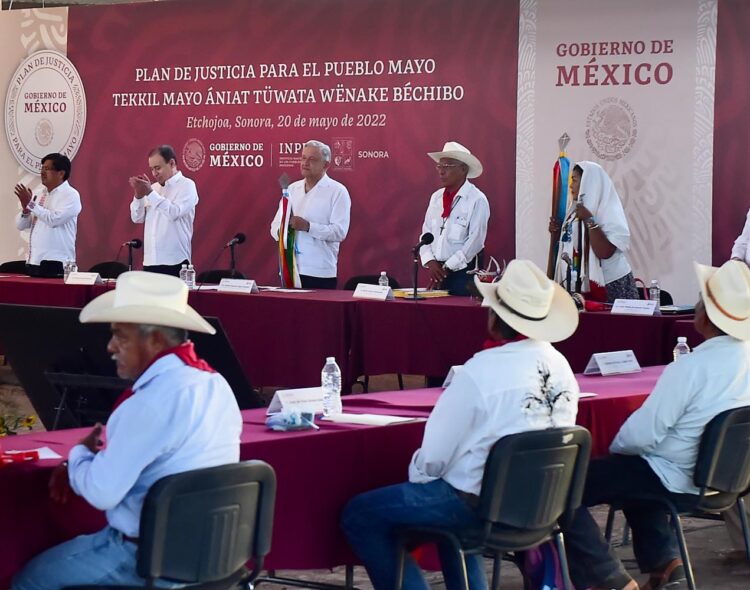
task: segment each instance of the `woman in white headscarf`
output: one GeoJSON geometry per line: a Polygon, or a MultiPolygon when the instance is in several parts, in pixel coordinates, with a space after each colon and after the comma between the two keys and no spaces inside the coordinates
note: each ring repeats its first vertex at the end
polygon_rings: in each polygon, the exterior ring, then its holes
{"type": "Polygon", "coordinates": [[[622,204],[611,179],[601,166],[593,162],[583,161],[575,165],[571,174],[570,191],[572,198],[561,230],[556,271],[556,281],[561,282],[565,279],[570,262],[578,272],[576,283],[568,288],[584,292],[591,291],[590,282],[606,287],[607,299],[611,304],[616,298],[638,299],[638,293],[630,265],[625,254],[630,244],[630,232],[622,204]]]}

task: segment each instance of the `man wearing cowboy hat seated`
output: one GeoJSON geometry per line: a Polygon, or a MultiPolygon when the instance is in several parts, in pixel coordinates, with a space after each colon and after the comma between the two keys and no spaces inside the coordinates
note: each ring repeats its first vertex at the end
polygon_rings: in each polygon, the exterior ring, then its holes
{"type": "MultiPolygon", "coordinates": [[[[426,424],[422,446],[415,452],[408,470],[408,482],[366,492],[352,499],[342,513],[342,527],[352,547],[361,559],[376,590],[394,589],[397,557],[392,532],[397,525],[480,526],[475,511],[486,461],[491,447],[501,437],[519,432],[575,424],[579,388],[567,361],[550,343],[566,339],[576,330],[578,315],[573,300],[530,261],[513,260],[497,283],[475,282],[488,309],[488,332],[491,340],[458,371],[449,387],[442,393],[426,424]]],[[[452,552],[439,549],[447,588],[457,588],[460,583],[460,570],[452,552]]],[[[467,557],[470,587],[474,590],[488,587],[481,556],[467,557]]],[[[405,588],[428,588],[416,563],[409,558],[405,574],[405,588]]]]}
{"type": "Polygon", "coordinates": [[[116,289],[99,296],[81,311],[80,322],[111,322],[112,337],[107,345],[120,377],[134,380],[133,387],[121,396],[106,425],[106,445],[101,441],[103,426],[99,424],[71,450],[67,462],[54,473],[50,485],[53,499],[65,502],[69,487],[93,506],[106,512],[108,526],[94,534],[81,536],[50,549],[34,558],[13,581],[13,590],[50,590],[79,585],[143,585],[145,581],[136,572],[136,558],[141,510],[146,493],[157,480],[174,473],[238,462],[242,420],[234,395],[225,379],[197,356],[187,336],[187,330],[214,334],[215,329],[187,304],[188,293],[186,285],[176,277],[144,272],[129,272],[119,276],[116,289]]]}
{"type": "Polygon", "coordinates": [[[706,340],[689,355],[669,364],[646,401],[623,425],[611,445],[609,457],[591,461],[582,504],[564,530],[572,581],[577,588],[637,589],[638,585],[626,573],[620,561],[609,552],[608,545],[586,507],[613,502],[626,505],[624,511],[633,533],[633,549],[641,571],[650,575],[644,588],[679,588],[684,582],[684,572],[675,537],[670,528],[666,510],[658,505],[627,506],[628,497],[641,494],[669,495],[680,505],[699,492],[692,480],[700,440],[705,427],[712,418],[726,410],[750,404],[750,270],[744,262],[730,261],[718,268],[695,264],[701,295],[696,307],[694,327],[706,340]]]}
{"type": "Polygon", "coordinates": [[[428,271],[430,288],[447,289],[452,295],[468,295],[467,286],[468,280],[467,271],[475,269],[483,251],[490,211],[487,198],[476,186],[467,180],[479,177],[482,173],[482,164],[467,148],[456,142],[446,142],[442,152],[427,153],[435,161],[442,188],[432,193],[422,228],[422,233],[431,233],[435,239],[432,243],[421,247],[420,254],[422,264],[428,271]]]}

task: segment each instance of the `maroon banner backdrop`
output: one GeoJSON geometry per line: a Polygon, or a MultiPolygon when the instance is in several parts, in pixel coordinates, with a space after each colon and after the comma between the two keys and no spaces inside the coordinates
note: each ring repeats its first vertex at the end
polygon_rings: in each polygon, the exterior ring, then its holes
{"type": "Polygon", "coordinates": [[[750,118],[748,108],[750,101],[750,38],[747,33],[750,28],[750,3],[740,0],[719,0],[717,31],[717,58],[715,82],[714,147],[712,228],[713,263],[718,265],[729,259],[733,242],[742,230],[750,203],[750,118]]]}
{"type": "Polygon", "coordinates": [[[143,233],[130,219],[128,176],[147,172],[147,153],[152,146],[167,142],[175,147],[182,172],[196,181],[200,195],[193,242],[193,256],[198,271],[228,266],[228,253],[220,254],[222,245],[236,232],[243,231],[249,239],[239,250],[239,270],[262,283],[277,284],[276,246],[268,231],[281,194],[276,178],[284,171],[294,180],[300,177],[296,158],[303,141],[316,138],[332,146],[335,160],[329,174],[346,185],[352,197],[351,229],[339,256],[339,284],[352,274],[388,271],[409,285],[411,246],[418,238],[429,195],[439,186],[436,170],[425,152],[439,150],[448,139],[462,142],[484,162],[485,173],[475,182],[490,198],[491,215],[487,252],[500,258],[514,256],[514,193],[518,3],[512,0],[476,0],[461,3],[450,0],[320,0],[312,4],[271,0],[194,1],[69,9],[68,55],[84,79],[88,99],[87,130],[74,164],[72,182],[82,193],[84,208],[79,221],[78,248],[81,267],[114,258],[121,243],[143,233]]]}

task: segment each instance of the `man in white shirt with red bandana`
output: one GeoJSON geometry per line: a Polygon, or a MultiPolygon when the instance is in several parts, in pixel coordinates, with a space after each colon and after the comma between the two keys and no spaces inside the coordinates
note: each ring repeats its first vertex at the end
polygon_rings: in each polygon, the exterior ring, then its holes
{"type": "Polygon", "coordinates": [[[116,288],[96,298],[81,311],[80,322],[111,323],[112,336],[107,346],[121,378],[134,380],[133,386],[120,397],[106,425],[106,444],[102,443],[103,425],[97,425],[70,451],[68,461],[54,470],[50,485],[53,500],[65,501],[71,490],[99,509],[105,511],[108,524],[98,533],[80,536],[46,551],[31,560],[13,581],[12,590],[57,590],[69,586],[92,585],[144,586],[145,580],[135,572],[141,509],[148,490],[159,479],[176,473],[238,462],[242,420],[234,395],[226,380],[195,354],[192,342],[187,339],[187,330],[214,334],[215,329],[187,304],[188,288],[177,278],[134,270],[119,276],[116,288]]]}

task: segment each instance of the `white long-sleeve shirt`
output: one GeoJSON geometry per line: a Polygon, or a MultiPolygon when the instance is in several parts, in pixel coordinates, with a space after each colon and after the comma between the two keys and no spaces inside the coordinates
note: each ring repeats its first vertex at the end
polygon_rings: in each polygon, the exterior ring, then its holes
{"type": "MultiPolygon", "coordinates": [[[[293,215],[301,217],[310,223],[309,231],[296,231],[297,262],[300,275],[327,278],[337,277],[337,262],[340,245],[347,235],[350,223],[351,198],[345,186],[324,174],[312,189],[305,193],[305,179],[294,182],[288,187],[289,197],[293,215]]],[[[277,240],[281,217],[280,206],[270,226],[271,236],[277,240]]]]}
{"type": "Polygon", "coordinates": [[[742,231],[735,241],[732,249],[731,256],[733,258],[737,258],[743,261],[750,266],[750,248],[748,248],[750,241],[750,210],[748,212],[745,223],[742,231]]]}
{"type": "Polygon", "coordinates": [[[141,512],[146,493],[153,483],[168,475],[201,468],[238,462],[242,418],[232,390],[222,376],[185,365],[176,355],[171,354],[157,360],[133,384],[134,395],[123,402],[111,415],[106,426],[106,447],[95,455],[83,445],[77,445],[70,451],[68,471],[71,487],[94,507],[105,511],[110,525],[128,536],[138,537],[141,512]]]}
{"type": "Polygon", "coordinates": [[[452,208],[446,221],[442,218],[444,189],[436,190],[431,196],[422,227],[422,233],[431,232],[435,238],[432,244],[423,246],[420,250],[420,255],[423,266],[431,260],[443,261],[448,268],[454,271],[463,269],[473,262],[474,258],[484,247],[490,213],[488,200],[482,191],[467,180],[454,197],[452,208]]]}
{"type": "Polygon", "coordinates": [[[633,413],[623,425],[611,445],[609,452],[643,456],[668,490],[672,492],[697,494],[700,490],[693,484],[693,474],[701,437],[708,422],[719,413],[732,408],[750,405],[750,343],[727,336],[713,337],[696,348],[692,353],[667,366],[652,392],[641,407],[633,413]]]}
{"type": "Polygon", "coordinates": [[[80,195],[66,180],[50,192],[42,185],[34,190],[34,199],[29,205],[30,214],[25,215],[18,213],[15,219],[17,229],[21,231],[31,228],[27,258],[27,263],[38,266],[42,260],[64,261],[72,261],[76,260],[75,247],[77,228],[77,218],[82,209],[80,195]]]}
{"type": "Polygon", "coordinates": [[[163,186],[158,183],[153,183],[151,193],[140,199],[134,197],[130,206],[131,218],[134,223],[145,223],[144,234],[144,266],[161,265],[174,265],[186,260],[191,260],[191,244],[195,214],[195,209],[199,199],[194,181],[185,177],[178,170],[163,186]]]}
{"type": "Polygon", "coordinates": [[[442,393],[427,422],[421,448],[416,451],[409,467],[409,482],[424,483],[441,478],[457,489],[479,495],[485,465],[490,449],[499,438],[519,432],[574,425],[577,413],[579,386],[566,359],[549,343],[528,339],[481,351],[474,355],[455,375],[449,387],[442,393]]]}

